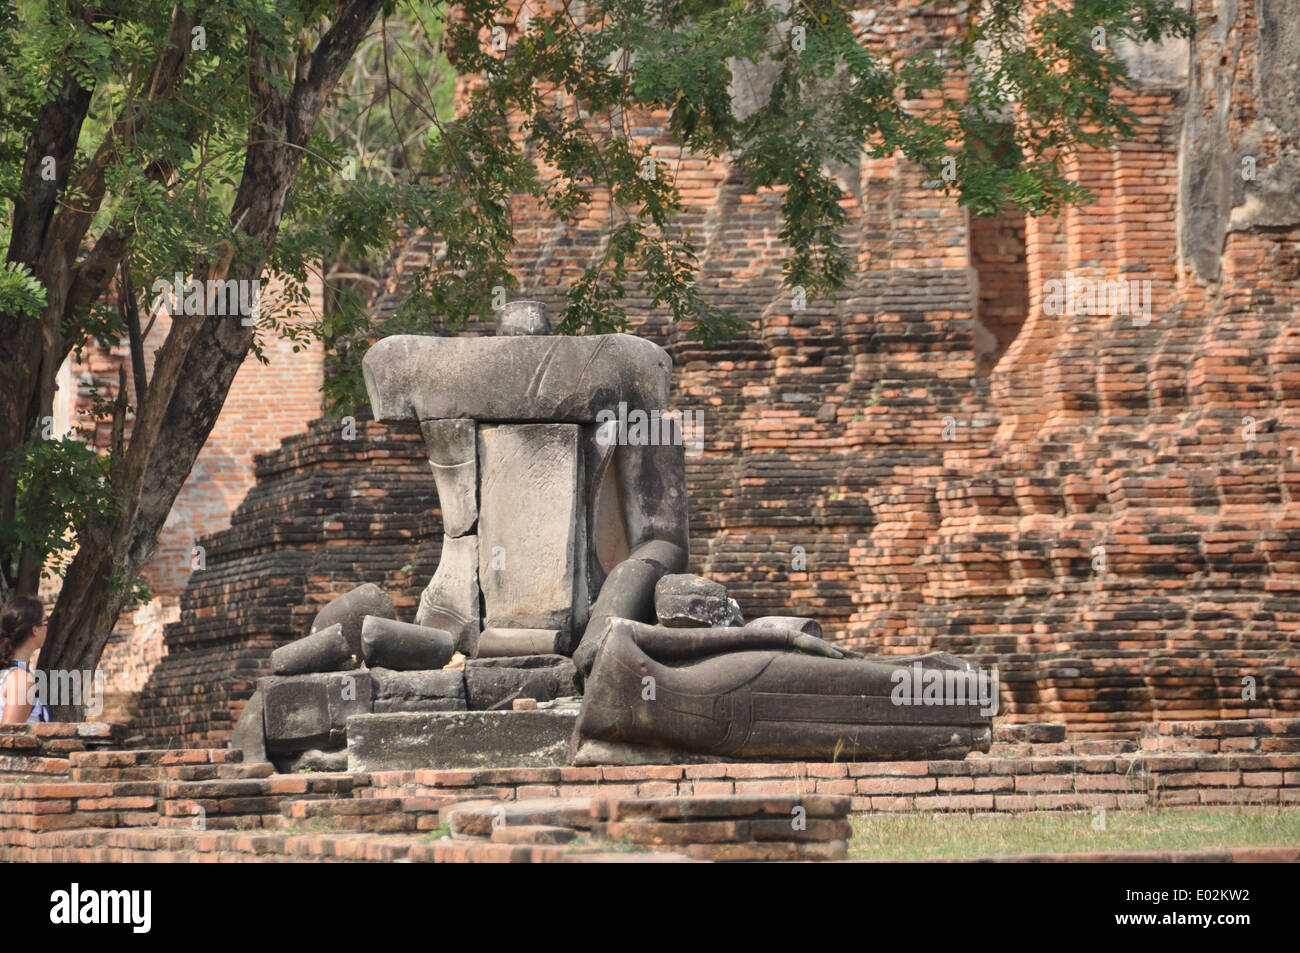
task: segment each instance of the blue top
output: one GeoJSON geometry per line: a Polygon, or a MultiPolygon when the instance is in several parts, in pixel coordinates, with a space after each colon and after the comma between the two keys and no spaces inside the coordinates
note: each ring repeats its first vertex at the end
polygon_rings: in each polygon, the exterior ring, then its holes
{"type": "MultiPolygon", "coordinates": [[[[40,703],[39,698],[33,706],[26,723],[48,722],[52,718],[49,709],[40,703]]],[[[12,660],[10,665],[30,673],[30,669],[26,663],[16,660],[12,660]]],[[[6,681],[11,673],[12,669],[0,677],[0,686],[6,681]]]]}

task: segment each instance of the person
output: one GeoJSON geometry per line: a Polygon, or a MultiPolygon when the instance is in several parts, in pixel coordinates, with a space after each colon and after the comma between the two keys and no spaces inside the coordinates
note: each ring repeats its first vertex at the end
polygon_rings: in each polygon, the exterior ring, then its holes
{"type": "Polygon", "coordinates": [[[47,629],[43,604],[31,596],[15,596],[0,614],[0,706],[4,707],[0,723],[33,723],[51,720],[49,710],[36,698],[33,689],[35,682],[27,661],[44,644],[47,629]]]}

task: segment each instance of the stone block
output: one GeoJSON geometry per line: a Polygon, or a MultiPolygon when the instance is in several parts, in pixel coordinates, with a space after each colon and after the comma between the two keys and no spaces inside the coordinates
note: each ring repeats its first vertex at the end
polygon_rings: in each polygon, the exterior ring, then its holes
{"type": "Polygon", "coordinates": [[[263,719],[267,751],[278,754],[294,754],[315,748],[326,750],[340,748],[345,740],[345,724],[350,716],[371,711],[372,689],[370,677],[366,672],[359,672],[262,677],[257,682],[263,701],[263,719]]]}
{"type": "Polygon", "coordinates": [[[471,710],[489,710],[508,706],[514,698],[532,698],[542,702],[580,694],[577,678],[577,671],[571,659],[557,655],[536,655],[532,656],[478,659],[468,660],[464,669],[468,703],[471,710]]]}
{"type": "Polygon", "coordinates": [[[390,421],[465,419],[524,422],[531,421],[596,422],[598,412],[625,403],[632,409],[661,409],[667,406],[672,360],[664,349],[646,339],[627,334],[579,336],[445,337],[397,334],[378,341],[367,351],[361,366],[375,419],[390,421]]]}
{"type": "Polygon", "coordinates": [[[520,711],[366,714],[350,718],[347,725],[348,771],[506,767],[553,767],[563,765],[566,747],[577,717],[572,711],[535,710],[520,711]]]}
{"type": "Polygon", "coordinates": [[[560,643],[560,631],[553,629],[514,629],[490,628],[484,630],[479,639],[477,658],[484,658],[556,654],[560,643]]]}
{"type": "Polygon", "coordinates": [[[677,628],[733,626],[739,609],[728,597],[726,588],[721,584],[693,574],[669,574],[659,579],[655,587],[655,611],[661,625],[677,628]]]}
{"type": "Polygon", "coordinates": [[[412,671],[395,671],[380,667],[369,670],[373,685],[374,700],[373,707],[374,712],[420,712],[465,710],[467,706],[464,678],[462,670],[412,671]]]}
{"type": "Polygon", "coordinates": [[[520,300],[507,303],[501,310],[497,322],[497,336],[548,335],[552,332],[542,302],[533,300],[520,300]]]}
{"type": "Polygon", "coordinates": [[[587,587],[586,523],[582,505],[582,453],[579,443],[579,428],[571,424],[524,424],[480,427],[478,432],[481,479],[479,578],[485,605],[484,628],[557,629],[565,642],[586,623],[587,587]]]}
{"type": "Polygon", "coordinates": [[[260,691],[256,690],[246,703],[232,733],[230,747],[243,752],[243,761],[248,764],[267,761],[263,722],[263,698],[260,691]]]}

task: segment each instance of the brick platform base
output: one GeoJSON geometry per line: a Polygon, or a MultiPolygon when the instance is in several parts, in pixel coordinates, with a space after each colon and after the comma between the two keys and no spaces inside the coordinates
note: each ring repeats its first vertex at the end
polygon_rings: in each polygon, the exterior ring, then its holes
{"type": "MultiPolygon", "coordinates": [[[[0,784],[0,861],[334,860],[464,862],[554,862],[599,859],[705,859],[843,859],[847,812],[1002,812],[1205,807],[1219,805],[1300,805],[1300,719],[1170,722],[1150,726],[1142,740],[1067,740],[1060,726],[1022,725],[999,729],[992,752],[957,761],[676,765],[395,771],[274,775],[269,763],[243,764],[237,751],[214,749],[67,750],[65,758],[51,757],[54,741],[73,748],[99,736],[92,725],[7,726],[0,733],[0,747],[29,760],[0,770],[12,783],[0,784]],[[807,812],[806,831],[778,842],[768,827],[782,826],[799,806],[807,812]],[[731,805],[683,826],[690,805],[731,805]],[[744,805],[767,804],[759,824],[744,805]],[[499,815],[506,833],[491,826],[499,815]]],[[[1235,851],[1214,851],[1214,859],[1257,859],[1235,851]]]]}

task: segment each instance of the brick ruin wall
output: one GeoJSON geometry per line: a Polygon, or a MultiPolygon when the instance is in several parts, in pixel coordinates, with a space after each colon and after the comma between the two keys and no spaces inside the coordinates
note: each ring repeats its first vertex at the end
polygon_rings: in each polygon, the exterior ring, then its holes
{"type": "MultiPolygon", "coordinates": [[[[704,411],[705,452],[689,459],[693,569],[726,583],[749,615],[795,613],[819,618],[830,638],[878,654],[945,650],[1000,667],[1004,715],[1014,721],[1066,721],[1076,733],[1134,732],[1150,720],[1292,716],[1300,706],[1300,443],[1300,333],[1292,328],[1300,294],[1300,209],[1294,190],[1300,158],[1300,125],[1292,83],[1300,42],[1277,2],[1195,3],[1200,35],[1192,46],[1132,59],[1141,85],[1129,101],[1144,130],[1136,141],[1079,157],[1073,170],[1098,200],[1050,219],[1002,215],[977,222],[905,161],[873,158],[842,172],[856,273],[844,295],[799,309],[781,282],[778,196],[751,193],[735,168],[684,155],[662,135],[663,116],[642,117],[637,129],[680,185],[688,207],[680,220],[702,252],[701,284],[710,300],[745,317],[749,329],[720,347],[700,348],[640,299],[628,300],[639,333],[666,346],[674,359],[675,407],[704,411]],[[1049,313],[1050,281],[1151,281],[1148,316],[1049,313]],[[1257,178],[1239,175],[1250,157],[1257,178]]],[[[417,434],[363,423],[353,441],[323,420],[257,462],[257,483],[224,532],[207,539],[208,570],[192,577],[164,659],[146,684],[137,725],[157,741],[221,739],[274,646],[306,632],[315,605],[365,580],[382,584],[408,612],[437,562],[439,523],[417,434]]],[[[556,226],[535,204],[515,203],[517,296],[544,299],[553,315],[599,243],[609,206],[598,201],[582,221],[556,226]]],[[[877,14],[865,27],[883,47],[952,27],[948,19],[907,9],[877,14]]],[[[401,299],[404,275],[426,263],[431,250],[415,236],[400,247],[377,316],[401,299]]]]}

